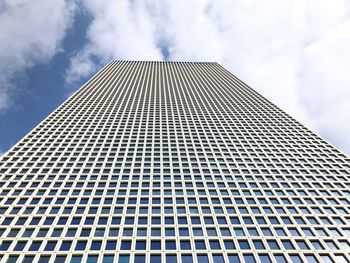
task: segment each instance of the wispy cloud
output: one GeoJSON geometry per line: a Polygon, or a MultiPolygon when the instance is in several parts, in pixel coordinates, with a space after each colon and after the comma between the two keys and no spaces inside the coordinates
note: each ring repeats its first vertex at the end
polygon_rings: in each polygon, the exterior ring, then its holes
{"type": "Polygon", "coordinates": [[[97,58],[104,63],[114,58],[134,60],[162,60],[162,55],[161,50],[157,45],[157,23],[153,20],[151,9],[148,1],[130,1],[124,0],[116,1],[112,0],[102,1],[89,0],[83,1],[86,9],[89,11],[93,18],[91,25],[88,30],[87,37],[89,40],[84,49],[79,52],[71,61],[71,66],[68,72],[67,81],[72,82],[78,79],[82,76],[85,76],[96,70],[96,66],[94,58],[97,58]]]}
{"type": "Polygon", "coordinates": [[[63,0],[38,0],[34,1],[28,0],[4,0],[0,2],[0,23],[1,27],[0,40],[0,112],[2,112],[10,106],[12,102],[12,95],[16,88],[14,84],[14,78],[18,78],[27,69],[38,63],[43,63],[48,62],[50,58],[60,50],[60,44],[68,27],[70,26],[73,19],[74,9],[74,4],[66,2],[63,0]]]}
{"type": "Polygon", "coordinates": [[[67,74],[67,81],[73,81],[96,70],[96,60],[104,63],[112,59],[164,59],[162,50],[166,49],[170,60],[216,61],[222,64],[294,117],[323,136],[338,147],[350,154],[350,142],[347,137],[350,132],[350,121],[348,115],[350,111],[350,80],[347,76],[347,71],[350,67],[350,56],[348,46],[350,46],[350,28],[348,17],[350,11],[349,2],[345,0],[326,1],[304,0],[288,1],[271,0],[263,1],[230,1],[226,0],[204,1],[190,1],[182,0],[172,1],[150,0],[119,1],[107,0],[83,0],[82,2],[93,17],[93,21],[88,31],[89,44],[71,60],[71,66],[67,74]]]}

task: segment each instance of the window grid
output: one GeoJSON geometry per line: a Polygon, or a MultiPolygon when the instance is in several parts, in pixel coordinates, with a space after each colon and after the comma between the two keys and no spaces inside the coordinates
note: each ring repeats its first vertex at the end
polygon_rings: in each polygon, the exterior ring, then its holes
{"type": "Polygon", "coordinates": [[[12,262],[134,262],[263,262],[348,262],[350,258],[350,205],[349,158],[297,122],[216,63],[112,61],[3,156],[0,160],[0,258],[12,262]]]}

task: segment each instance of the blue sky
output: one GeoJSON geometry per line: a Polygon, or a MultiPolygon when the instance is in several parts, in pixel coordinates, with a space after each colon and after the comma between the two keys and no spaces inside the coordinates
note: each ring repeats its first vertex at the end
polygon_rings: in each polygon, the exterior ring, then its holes
{"type": "Polygon", "coordinates": [[[139,60],[214,61],[218,62],[309,128],[346,153],[350,154],[350,79],[348,73],[350,65],[350,5],[348,0],[297,0],[288,2],[277,0],[260,1],[256,0],[176,0],[77,0],[73,1],[55,0],[0,0],[0,153],[6,151],[59,105],[100,68],[112,59],[139,60]]]}

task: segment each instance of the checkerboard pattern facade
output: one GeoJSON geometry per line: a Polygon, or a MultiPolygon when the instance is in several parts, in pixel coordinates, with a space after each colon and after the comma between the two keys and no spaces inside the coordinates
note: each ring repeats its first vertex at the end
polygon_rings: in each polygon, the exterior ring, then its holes
{"type": "Polygon", "coordinates": [[[112,61],[72,96],[6,153],[0,159],[0,262],[128,262],[241,263],[299,263],[345,263],[350,261],[350,159],[282,111],[216,63],[112,61]]]}

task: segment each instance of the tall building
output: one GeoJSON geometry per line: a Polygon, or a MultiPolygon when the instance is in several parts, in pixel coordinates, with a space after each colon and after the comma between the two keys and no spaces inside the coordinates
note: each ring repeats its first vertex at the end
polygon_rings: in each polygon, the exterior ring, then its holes
{"type": "Polygon", "coordinates": [[[350,260],[350,159],[286,114],[216,63],[146,62],[112,61],[80,89],[5,154],[0,158],[0,262],[126,262],[243,263],[296,263],[301,262],[316,263],[344,263],[350,260]]]}

